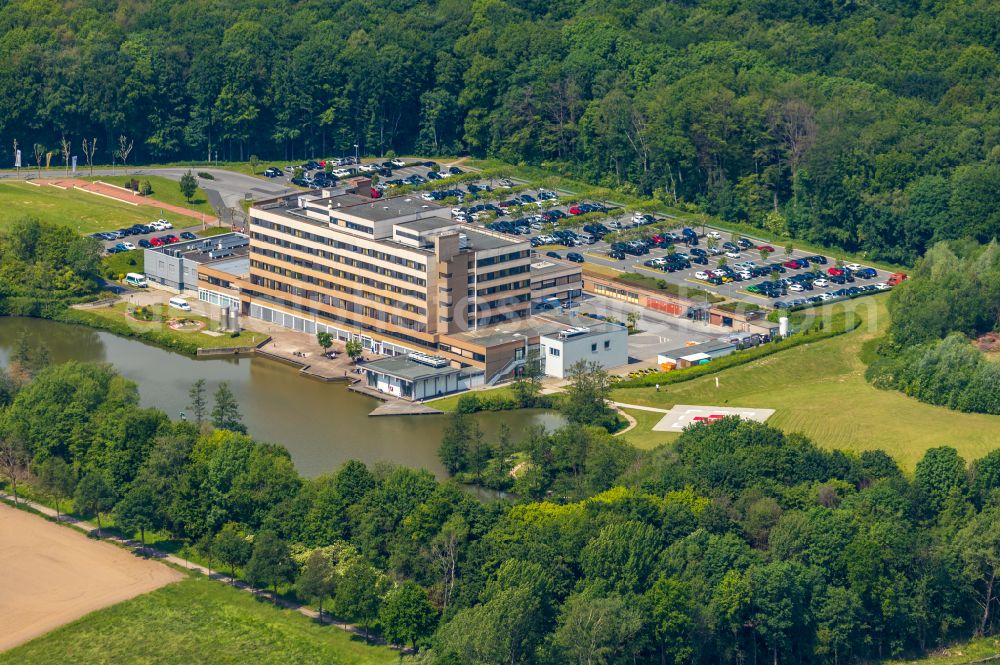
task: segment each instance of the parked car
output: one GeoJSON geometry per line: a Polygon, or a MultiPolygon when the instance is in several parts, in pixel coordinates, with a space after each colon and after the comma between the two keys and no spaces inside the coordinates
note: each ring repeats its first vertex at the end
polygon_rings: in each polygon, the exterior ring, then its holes
{"type": "Polygon", "coordinates": [[[282,170],[276,167],[269,167],[262,173],[266,177],[273,178],[278,177],[283,175],[282,170]]]}
{"type": "Polygon", "coordinates": [[[394,158],[389,161],[390,165],[397,168],[401,168],[405,166],[405,162],[399,158],[394,158]]]}
{"type": "Polygon", "coordinates": [[[186,231],[180,233],[180,238],[186,240],[194,240],[198,237],[193,233],[186,231]]]}
{"type": "Polygon", "coordinates": [[[831,276],[839,277],[844,275],[844,271],[840,268],[835,267],[831,267],[827,269],[827,273],[831,276]]]}
{"type": "Polygon", "coordinates": [[[149,248],[153,247],[153,245],[150,240],[144,239],[140,239],[137,244],[141,248],[149,248]]]}
{"type": "Polygon", "coordinates": [[[562,259],[562,257],[558,252],[552,251],[548,251],[550,252],[546,252],[546,256],[549,257],[558,259],[562,259]]]}
{"type": "Polygon", "coordinates": [[[578,263],[584,263],[584,257],[580,254],[576,252],[570,252],[566,254],[566,259],[573,262],[578,263]]]}
{"type": "Polygon", "coordinates": [[[625,260],[626,256],[624,251],[619,249],[610,249],[607,254],[608,258],[616,260],[625,260]]]}

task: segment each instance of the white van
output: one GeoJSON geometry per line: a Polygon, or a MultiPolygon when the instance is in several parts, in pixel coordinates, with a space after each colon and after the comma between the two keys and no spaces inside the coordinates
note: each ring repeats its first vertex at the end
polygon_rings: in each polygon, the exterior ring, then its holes
{"type": "Polygon", "coordinates": [[[124,283],[135,288],[147,288],[148,284],[144,275],[137,273],[128,273],[125,278],[124,283]]]}
{"type": "Polygon", "coordinates": [[[169,306],[183,311],[190,312],[191,308],[189,304],[181,297],[172,297],[168,302],[169,306]]]}

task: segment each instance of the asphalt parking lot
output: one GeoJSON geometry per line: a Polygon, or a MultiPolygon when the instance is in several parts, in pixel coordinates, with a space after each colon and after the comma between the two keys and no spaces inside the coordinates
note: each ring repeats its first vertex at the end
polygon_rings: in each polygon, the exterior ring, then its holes
{"type": "MultiPolygon", "coordinates": [[[[571,252],[582,256],[583,261],[658,278],[686,287],[769,308],[782,308],[816,304],[841,297],[851,288],[870,293],[886,290],[889,273],[868,266],[849,264],[842,284],[831,281],[832,273],[842,269],[834,257],[825,254],[819,261],[811,260],[815,253],[792,248],[790,253],[761,239],[735,234],[708,226],[688,230],[697,237],[684,242],[682,220],[662,215],[646,216],[654,221],[637,225],[632,214],[615,214],[615,210],[608,202],[592,201],[594,205],[606,209],[599,223],[610,228],[610,232],[590,243],[565,246],[563,238],[549,238],[549,242],[535,247],[541,253],[553,252],[563,259],[571,252]],[[672,232],[678,236],[671,249],[654,246],[641,255],[625,254],[622,259],[609,256],[612,244],[621,240],[672,232]],[[690,261],[690,266],[669,271],[649,262],[661,261],[669,254],[679,253],[690,261]],[[724,283],[711,283],[711,271],[727,270],[731,271],[722,277],[724,283]],[[750,247],[731,249],[723,245],[742,241],[750,247]],[[696,263],[696,253],[705,253],[705,263],[696,263]],[[747,276],[755,267],[760,274],[747,276]],[[709,273],[708,280],[697,273],[709,273]],[[765,257],[761,248],[771,250],[765,257]]],[[[461,221],[510,231],[509,226],[515,219],[530,219],[546,212],[562,213],[563,217],[548,223],[536,221],[514,229],[520,235],[534,239],[568,231],[585,236],[594,234],[582,230],[583,222],[576,224],[569,205],[554,201],[540,205],[534,202],[512,208],[504,206],[498,201],[526,194],[537,200],[541,190],[530,188],[498,198],[495,181],[488,210],[480,212],[479,219],[470,215],[459,217],[461,221]]],[[[459,206],[467,209],[479,202],[468,196],[459,206]]],[[[467,191],[468,183],[459,188],[467,191]]]]}
{"type": "MultiPolygon", "coordinates": [[[[170,229],[161,230],[157,230],[147,233],[130,234],[118,239],[99,239],[106,251],[122,243],[129,243],[137,249],[143,249],[139,244],[140,240],[144,240],[151,241],[155,238],[170,236],[178,237],[180,243],[193,238],[182,238],[181,233],[189,233],[194,235],[194,229],[199,228],[197,223],[195,227],[179,229],[175,227],[170,229]]],[[[151,223],[158,220],[151,219],[147,224],[151,223]]]]}

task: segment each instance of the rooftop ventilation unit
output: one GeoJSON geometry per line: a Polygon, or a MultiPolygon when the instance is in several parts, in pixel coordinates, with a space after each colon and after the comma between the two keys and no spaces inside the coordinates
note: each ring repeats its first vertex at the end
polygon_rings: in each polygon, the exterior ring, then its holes
{"type": "Polygon", "coordinates": [[[439,356],[433,356],[418,352],[413,352],[408,355],[409,359],[420,364],[436,368],[442,368],[448,366],[449,362],[447,359],[439,356]]]}
{"type": "Polygon", "coordinates": [[[565,339],[589,333],[591,329],[588,327],[572,327],[563,330],[559,332],[558,336],[563,339],[565,339]]]}

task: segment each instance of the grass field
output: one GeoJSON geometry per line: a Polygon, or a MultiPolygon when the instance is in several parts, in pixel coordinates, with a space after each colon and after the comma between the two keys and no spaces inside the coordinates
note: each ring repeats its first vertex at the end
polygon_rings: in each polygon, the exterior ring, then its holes
{"type": "Polygon", "coordinates": [[[344,664],[357,665],[398,663],[399,653],[385,647],[367,646],[362,640],[331,626],[322,626],[291,610],[281,610],[255,599],[249,594],[205,579],[191,578],[96,612],[1,655],[0,664],[62,665],[66,663],[109,664],[120,665],[131,663],[166,665],[188,665],[192,663],[233,664],[344,664]]]}
{"type": "Polygon", "coordinates": [[[920,659],[909,661],[885,661],[885,665],[962,665],[979,661],[992,657],[1000,656],[1000,638],[995,636],[976,639],[968,642],[953,645],[935,651],[920,659]]]}
{"type": "MultiPolygon", "coordinates": [[[[0,182],[0,231],[6,230],[14,221],[31,216],[42,221],[70,227],[83,235],[99,231],[112,230],[140,223],[149,223],[159,217],[157,211],[148,207],[133,206],[89,193],[71,190],[64,190],[49,186],[38,186],[17,182],[0,182]]],[[[189,227],[200,223],[197,219],[167,212],[163,217],[174,224],[177,229],[189,227]]]]}
{"type": "MultiPolygon", "coordinates": [[[[759,407],[777,409],[768,423],[789,432],[802,432],[823,447],[858,451],[881,448],[894,457],[905,468],[912,470],[927,448],[943,445],[952,445],[968,460],[978,458],[995,448],[1000,440],[1000,416],[963,413],[921,403],[898,392],[875,390],[863,377],[865,366],[858,356],[864,341],[882,334],[888,322],[885,295],[851,301],[847,306],[856,308],[867,320],[853,332],[815,343],[806,344],[710,376],[663,387],[658,394],[653,387],[616,389],[611,398],[618,402],[668,408],[676,404],[759,407]],[[867,323],[873,316],[877,324],[871,331],[867,323]],[[865,312],[873,303],[874,311],[865,312]]],[[[625,436],[637,442],[644,440],[631,432],[625,436]]]]}
{"type": "Polygon", "coordinates": [[[115,275],[124,274],[131,272],[144,273],[144,250],[140,249],[135,250],[109,255],[102,259],[102,269],[105,276],[111,274],[115,275]]]}
{"type": "Polygon", "coordinates": [[[149,181],[153,189],[149,197],[165,203],[187,208],[210,215],[215,215],[215,211],[209,203],[205,193],[199,186],[191,202],[187,202],[180,191],[179,182],[162,176],[140,175],[123,175],[121,176],[104,176],[86,177],[85,180],[92,180],[120,186],[124,186],[126,182],[134,179],[140,182],[149,181]]]}
{"type": "Polygon", "coordinates": [[[629,415],[636,419],[637,423],[636,427],[620,435],[627,443],[644,450],[650,450],[661,444],[671,442],[677,439],[680,434],[672,432],[653,432],[652,429],[666,414],[633,409],[622,409],[629,415]]]}
{"type": "MultiPolygon", "coordinates": [[[[262,333],[244,331],[236,338],[227,333],[215,336],[196,330],[187,331],[171,329],[160,321],[160,307],[152,307],[155,321],[139,321],[127,316],[128,303],[120,302],[111,307],[106,307],[78,310],[80,314],[107,319],[119,324],[124,324],[136,331],[156,331],[165,336],[187,343],[194,343],[200,348],[215,348],[246,347],[255,345],[267,336],[262,333]]],[[[217,327],[216,323],[205,317],[171,308],[167,310],[167,318],[180,317],[205,324],[205,329],[210,330],[217,327]]]]}

